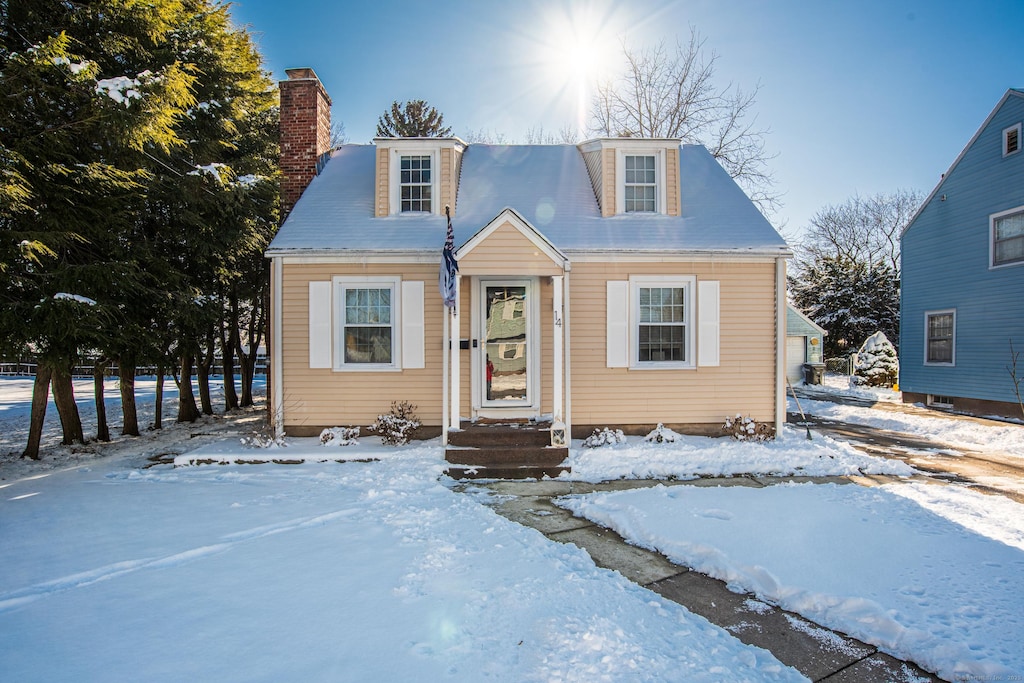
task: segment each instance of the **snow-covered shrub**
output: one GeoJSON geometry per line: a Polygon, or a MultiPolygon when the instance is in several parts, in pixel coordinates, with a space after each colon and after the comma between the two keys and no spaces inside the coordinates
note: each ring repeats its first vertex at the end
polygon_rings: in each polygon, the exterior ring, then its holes
{"type": "Polygon", "coordinates": [[[380,415],[370,428],[371,431],[381,436],[384,444],[389,445],[400,445],[408,443],[413,433],[421,424],[415,413],[416,406],[406,401],[398,402],[392,401],[390,414],[380,415]]]}
{"type": "Polygon", "coordinates": [[[657,427],[644,437],[644,441],[655,443],[674,443],[680,435],[666,427],[662,423],[658,423],[657,427]]]}
{"type": "Polygon", "coordinates": [[[250,448],[278,448],[287,446],[283,433],[279,434],[273,429],[269,427],[254,430],[249,436],[240,437],[240,443],[244,446],[250,448]]]}
{"type": "Polygon", "coordinates": [[[734,418],[727,417],[723,426],[723,432],[732,436],[738,440],[757,441],[766,441],[774,438],[774,430],[772,426],[766,423],[759,423],[748,416],[737,414],[734,418]]]}
{"type": "Polygon", "coordinates": [[[883,332],[879,331],[867,338],[858,351],[854,371],[853,381],[856,385],[883,387],[892,386],[897,382],[899,370],[899,364],[896,350],[883,332]]]}
{"type": "Polygon", "coordinates": [[[626,437],[621,429],[611,429],[606,427],[601,429],[595,429],[593,433],[582,441],[582,446],[588,448],[595,448],[622,443],[625,443],[626,437]]]}
{"type": "Polygon", "coordinates": [[[360,431],[360,427],[337,427],[333,428],[327,428],[322,431],[320,435],[321,444],[325,446],[345,446],[357,444],[360,431]]]}

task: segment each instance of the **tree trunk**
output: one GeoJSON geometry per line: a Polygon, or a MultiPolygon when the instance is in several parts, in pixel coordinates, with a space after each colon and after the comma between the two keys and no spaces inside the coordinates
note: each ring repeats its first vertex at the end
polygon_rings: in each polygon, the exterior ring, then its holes
{"type": "Polygon", "coordinates": [[[123,357],[118,360],[119,385],[122,407],[123,423],[121,435],[140,436],[135,392],[135,378],[136,366],[134,361],[123,357]]]}
{"type": "Polygon", "coordinates": [[[47,364],[37,364],[36,374],[34,382],[31,412],[29,439],[22,456],[36,460],[40,458],[39,451],[42,433],[49,396],[49,392],[52,370],[47,364]]]}
{"type": "Polygon", "coordinates": [[[84,434],[81,420],[74,397],[70,363],[64,363],[54,367],[51,381],[55,406],[59,415],[63,431],[62,445],[70,445],[76,443],[84,443],[84,434]]]}
{"type": "Polygon", "coordinates": [[[194,359],[191,353],[186,352],[180,357],[181,367],[180,378],[178,382],[179,392],[179,400],[177,422],[193,422],[201,415],[195,403],[191,378],[194,359]]]}
{"type": "Polygon", "coordinates": [[[155,411],[153,429],[158,430],[162,429],[162,410],[164,387],[164,380],[165,368],[162,362],[157,365],[156,389],[155,398],[155,411]]]}
{"type": "Polygon", "coordinates": [[[225,410],[230,411],[239,407],[239,402],[234,380],[235,349],[237,345],[235,341],[237,337],[237,305],[234,295],[231,298],[229,317],[226,321],[222,319],[220,336],[222,355],[225,404],[225,410]],[[225,327],[229,329],[228,338],[225,337],[225,327]]]}
{"type": "Polygon", "coordinates": [[[106,442],[110,440],[110,434],[108,425],[105,405],[104,388],[104,379],[105,371],[109,361],[105,358],[98,358],[95,363],[93,370],[94,388],[94,394],[97,418],[97,440],[106,442]]]}
{"type": "Polygon", "coordinates": [[[208,334],[206,342],[207,342],[205,353],[198,359],[196,367],[197,381],[200,398],[201,409],[203,414],[210,415],[214,414],[212,404],[209,380],[210,371],[214,363],[214,330],[211,328],[208,334]]]}

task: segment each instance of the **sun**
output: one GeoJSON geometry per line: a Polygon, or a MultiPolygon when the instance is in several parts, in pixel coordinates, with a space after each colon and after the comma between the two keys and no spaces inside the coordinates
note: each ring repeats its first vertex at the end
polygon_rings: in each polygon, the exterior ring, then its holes
{"type": "Polygon", "coordinates": [[[584,129],[591,95],[597,83],[610,75],[621,49],[620,37],[615,32],[616,17],[606,10],[599,10],[594,5],[579,3],[552,11],[543,17],[543,29],[538,59],[545,81],[558,93],[558,97],[570,101],[573,109],[574,123],[580,130],[584,129]]]}

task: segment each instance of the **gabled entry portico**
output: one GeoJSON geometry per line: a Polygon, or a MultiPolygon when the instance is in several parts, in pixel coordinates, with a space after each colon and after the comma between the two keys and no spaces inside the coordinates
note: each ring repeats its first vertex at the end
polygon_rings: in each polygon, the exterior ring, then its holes
{"type": "Polygon", "coordinates": [[[456,251],[460,278],[458,312],[469,320],[454,319],[449,327],[451,353],[446,384],[449,412],[444,431],[458,428],[463,420],[548,420],[568,422],[565,345],[566,326],[565,291],[569,263],[566,257],[513,209],[505,209],[456,251]]]}

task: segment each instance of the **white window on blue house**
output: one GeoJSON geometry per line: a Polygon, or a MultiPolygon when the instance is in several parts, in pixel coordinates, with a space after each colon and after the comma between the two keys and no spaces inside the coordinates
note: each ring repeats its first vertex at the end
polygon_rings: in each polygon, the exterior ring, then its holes
{"type": "Polygon", "coordinates": [[[926,334],[925,363],[929,365],[955,365],[955,323],[956,313],[953,309],[949,310],[926,312],[925,330],[926,334]]]}
{"type": "Polygon", "coordinates": [[[1003,144],[1003,155],[1004,157],[1019,151],[1021,147],[1021,133],[1022,125],[1019,123],[1003,130],[1002,134],[1003,144]]]}
{"type": "Polygon", "coordinates": [[[993,267],[1019,264],[1024,263],[1024,206],[1007,211],[992,215],[990,219],[991,225],[991,263],[993,267]]]}

